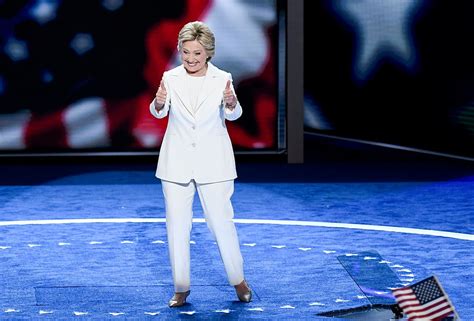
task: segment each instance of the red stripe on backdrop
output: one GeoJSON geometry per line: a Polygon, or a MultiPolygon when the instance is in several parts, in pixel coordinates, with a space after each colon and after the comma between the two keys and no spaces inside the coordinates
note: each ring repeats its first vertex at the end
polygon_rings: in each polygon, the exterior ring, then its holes
{"type": "Polygon", "coordinates": [[[105,101],[105,109],[108,121],[107,122],[111,146],[116,146],[139,147],[139,146],[134,138],[129,136],[131,131],[134,112],[138,106],[142,105],[144,100],[148,100],[149,99],[148,95],[142,94],[142,95],[128,99],[123,99],[113,100],[109,99],[105,101]],[[124,139],[129,140],[133,141],[124,141],[124,139]]]}
{"type": "Polygon", "coordinates": [[[66,130],[63,121],[63,113],[64,109],[50,114],[42,115],[34,115],[34,113],[26,126],[24,139],[27,148],[68,148],[66,130]]]}

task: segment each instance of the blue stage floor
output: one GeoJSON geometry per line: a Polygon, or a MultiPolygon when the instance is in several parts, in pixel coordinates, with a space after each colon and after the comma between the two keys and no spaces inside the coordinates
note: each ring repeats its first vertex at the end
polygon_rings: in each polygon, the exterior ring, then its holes
{"type": "MultiPolygon", "coordinates": [[[[233,288],[228,285],[217,248],[203,220],[199,200],[195,202],[195,221],[192,236],[192,288],[188,306],[177,309],[167,308],[167,302],[173,292],[165,232],[163,198],[159,181],[154,178],[154,162],[119,164],[106,163],[4,164],[0,166],[3,173],[0,191],[0,320],[75,320],[79,319],[106,320],[190,319],[209,320],[335,320],[316,315],[329,311],[355,308],[371,304],[340,262],[341,258],[359,257],[363,260],[373,260],[387,268],[404,284],[413,283],[431,275],[437,276],[463,320],[474,319],[474,169],[470,164],[441,160],[416,159],[399,155],[397,159],[386,156],[373,159],[321,159],[302,165],[242,161],[238,163],[239,178],[236,183],[233,201],[247,278],[256,293],[250,305],[237,302],[233,288]],[[379,253],[383,260],[373,257],[364,252],[379,253]]],[[[387,288],[380,296],[391,294],[387,288]]]]}

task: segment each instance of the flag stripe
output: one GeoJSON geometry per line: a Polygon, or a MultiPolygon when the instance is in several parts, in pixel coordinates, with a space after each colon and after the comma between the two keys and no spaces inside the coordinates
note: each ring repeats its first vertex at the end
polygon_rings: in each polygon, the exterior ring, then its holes
{"type": "Polygon", "coordinates": [[[417,299],[415,295],[411,295],[413,296],[405,296],[402,298],[397,298],[397,302],[398,301],[400,306],[403,306],[413,304],[418,304],[419,306],[420,302],[417,299]]]}
{"type": "Polygon", "coordinates": [[[68,146],[74,148],[101,147],[109,146],[109,132],[103,99],[96,97],[89,97],[78,101],[70,105],[64,110],[63,119],[66,130],[68,146]]]}
{"type": "Polygon", "coordinates": [[[393,293],[395,296],[399,296],[407,294],[413,294],[413,291],[411,289],[407,289],[403,288],[401,289],[397,289],[393,291],[393,293]]]}
{"type": "Polygon", "coordinates": [[[1,115],[0,113],[0,149],[23,149],[27,146],[25,146],[24,136],[27,124],[31,116],[29,112],[18,112],[20,113],[1,115]]]}
{"type": "Polygon", "coordinates": [[[421,305],[419,301],[415,299],[416,300],[412,300],[399,303],[400,304],[398,305],[404,309],[408,307],[412,307],[419,306],[421,305]]]}
{"type": "Polygon", "coordinates": [[[443,310],[447,308],[450,308],[449,304],[446,302],[440,306],[436,306],[430,309],[417,311],[407,311],[405,310],[406,313],[410,315],[422,317],[432,314],[435,312],[437,312],[441,309],[443,310]]]}
{"type": "Polygon", "coordinates": [[[404,311],[409,312],[409,311],[418,310],[423,310],[428,309],[432,306],[434,306],[438,304],[443,304],[448,303],[445,297],[442,297],[435,300],[424,305],[415,305],[405,308],[404,306],[404,311]]]}
{"type": "Polygon", "coordinates": [[[434,314],[428,316],[422,317],[416,317],[412,318],[411,315],[408,320],[411,321],[415,321],[434,320],[438,320],[451,314],[453,311],[450,307],[449,309],[445,309],[434,314]]]}

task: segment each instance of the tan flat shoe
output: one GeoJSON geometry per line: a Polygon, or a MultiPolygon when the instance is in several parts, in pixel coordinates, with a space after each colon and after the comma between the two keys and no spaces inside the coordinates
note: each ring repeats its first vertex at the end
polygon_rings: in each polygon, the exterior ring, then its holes
{"type": "Polygon", "coordinates": [[[252,297],[252,291],[245,280],[244,279],[241,283],[235,286],[236,293],[238,297],[241,302],[249,303],[251,301],[252,297]]]}
{"type": "Polygon", "coordinates": [[[190,290],[189,290],[185,292],[176,292],[173,296],[169,301],[168,305],[170,306],[168,307],[179,307],[183,306],[186,302],[186,300],[190,293],[190,290]]]}

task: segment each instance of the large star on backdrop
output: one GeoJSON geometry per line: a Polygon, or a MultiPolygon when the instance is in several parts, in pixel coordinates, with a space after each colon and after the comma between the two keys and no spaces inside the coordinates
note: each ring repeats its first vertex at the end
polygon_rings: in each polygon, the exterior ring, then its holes
{"type": "Polygon", "coordinates": [[[333,3],[335,11],[355,30],[356,42],[356,55],[354,63],[354,72],[355,76],[358,81],[363,81],[367,80],[376,68],[380,61],[386,58],[390,58],[397,63],[410,69],[414,67],[416,62],[416,50],[411,31],[411,25],[414,15],[421,6],[422,0],[358,0],[356,1],[340,1],[333,3]]]}

